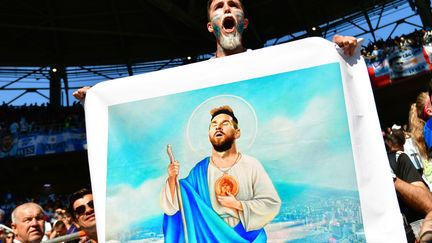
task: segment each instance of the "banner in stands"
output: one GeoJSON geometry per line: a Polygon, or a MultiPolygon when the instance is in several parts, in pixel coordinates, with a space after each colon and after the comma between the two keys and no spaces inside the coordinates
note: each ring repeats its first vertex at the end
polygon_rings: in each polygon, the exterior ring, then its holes
{"type": "Polygon", "coordinates": [[[432,70],[431,61],[432,53],[430,45],[417,48],[409,48],[405,50],[393,51],[386,56],[381,58],[368,61],[368,70],[373,88],[381,87],[389,85],[394,80],[410,77],[424,72],[432,70]]]}
{"type": "Polygon", "coordinates": [[[190,242],[201,242],[205,239],[217,239],[221,242],[243,242],[245,238],[273,242],[299,241],[304,242],[403,242],[405,235],[382,139],[366,67],[359,54],[346,60],[335,48],[334,44],[320,38],[308,39],[151,73],[100,83],[88,91],[85,107],[90,168],[100,242],[178,242],[187,237],[190,242]],[[217,154],[212,148],[223,150],[223,146],[232,147],[227,143],[219,141],[219,137],[234,139],[240,153],[232,166],[219,168],[208,156],[217,154]],[[238,120],[238,131],[228,116],[211,124],[210,109],[229,104],[238,120]],[[180,192],[173,195],[167,181],[169,163],[175,160],[180,164],[180,192]],[[227,204],[224,200],[241,201],[241,210],[227,204]],[[167,153],[168,143],[173,153],[167,153]]]}
{"type": "Polygon", "coordinates": [[[84,129],[73,129],[73,130],[49,134],[38,134],[20,135],[16,137],[9,135],[4,136],[1,141],[0,158],[13,157],[22,157],[68,152],[86,150],[86,135],[84,129]]]}

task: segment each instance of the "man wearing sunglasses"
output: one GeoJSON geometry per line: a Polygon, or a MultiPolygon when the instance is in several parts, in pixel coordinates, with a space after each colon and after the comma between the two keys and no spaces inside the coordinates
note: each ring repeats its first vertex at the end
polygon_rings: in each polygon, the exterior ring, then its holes
{"type": "Polygon", "coordinates": [[[44,212],[41,206],[35,203],[24,203],[14,209],[11,215],[12,225],[11,225],[15,235],[15,243],[40,243],[44,235],[44,222],[44,212]]]}
{"type": "Polygon", "coordinates": [[[72,194],[69,207],[73,217],[75,221],[79,226],[81,230],[85,232],[87,237],[91,243],[97,243],[97,238],[96,221],[93,200],[92,192],[89,190],[84,188],[72,194]]]}

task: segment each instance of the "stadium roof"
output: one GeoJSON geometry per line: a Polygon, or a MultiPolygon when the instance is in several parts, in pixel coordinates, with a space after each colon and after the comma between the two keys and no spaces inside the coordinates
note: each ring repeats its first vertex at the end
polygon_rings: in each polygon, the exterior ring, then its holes
{"type": "MultiPolygon", "coordinates": [[[[136,63],[198,55],[214,51],[215,47],[213,38],[206,30],[206,1],[190,0],[137,0],[119,1],[91,0],[61,1],[47,0],[45,1],[2,1],[0,11],[1,52],[0,59],[0,66],[47,66],[56,65],[73,66],[136,63]]],[[[246,46],[252,49],[262,47],[267,40],[307,30],[314,26],[321,26],[327,23],[330,30],[332,20],[371,11],[382,11],[385,5],[392,7],[407,1],[397,0],[388,1],[382,0],[343,0],[307,1],[270,0],[250,1],[244,0],[244,4],[250,17],[250,27],[246,34],[246,46]]]]}

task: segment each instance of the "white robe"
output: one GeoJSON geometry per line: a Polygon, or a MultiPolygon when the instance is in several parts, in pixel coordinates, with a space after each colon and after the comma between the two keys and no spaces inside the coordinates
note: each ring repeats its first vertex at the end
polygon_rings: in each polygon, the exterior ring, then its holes
{"type": "MultiPolygon", "coordinates": [[[[278,213],[281,205],[281,201],[273,185],[271,180],[261,164],[258,160],[250,156],[242,155],[241,159],[226,173],[236,178],[239,185],[239,191],[235,198],[242,203],[243,211],[239,211],[224,207],[217,203],[214,185],[217,179],[224,173],[211,163],[209,163],[208,172],[208,184],[211,202],[213,208],[217,214],[221,216],[226,223],[232,227],[237,225],[241,221],[246,231],[256,230],[262,228],[272,220],[278,213]]],[[[167,182],[161,194],[161,206],[166,215],[172,215],[176,213],[179,207],[177,200],[172,201],[168,183],[167,182]]],[[[225,171],[229,168],[220,168],[225,171]]]]}

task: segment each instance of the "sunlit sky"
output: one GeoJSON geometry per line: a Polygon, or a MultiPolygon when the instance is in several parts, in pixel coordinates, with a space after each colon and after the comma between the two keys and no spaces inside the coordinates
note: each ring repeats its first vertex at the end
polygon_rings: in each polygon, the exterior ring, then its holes
{"type": "MultiPolygon", "coordinates": [[[[386,27],[378,30],[375,32],[377,39],[387,39],[392,32],[392,37],[410,33],[421,26],[421,20],[417,15],[409,18],[403,23],[399,25],[395,28],[395,24],[386,27]]],[[[390,11],[380,20],[380,26],[384,26],[391,22],[413,15],[414,13],[408,5],[407,3],[395,9],[390,11]]],[[[78,80],[77,77],[69,76],[69,87],[75,87],[68,91],[69,97],[69,103],[71,104],[75,101],[72,95],[72,93],[76,87],[80,87],[88,85],[91,86],[97,83],[106,80],[102,77],[97,77],[96,74],[94,78],[85,80],[78,80]]],[[[36,80],[34,77],[30,76],[19,81],[7,87],[10,88],[34,88],[49,87],[49,80],[41,79],[36,80]]],[[[48,99],[37,93],[31,92],[24,95],[10,104],[15,105],[20,105],[33,103],[37,103],[39,104],[48,102],[48,99]]],[[[23,90],[0,90],[0,102],[9,102],[16,98],[23,93],[23,90]]],[[[358,28],[353,26],[348,28],[337,30],[337,34],[356,36],[363,31],[358,28]]],[[[0,78],[0,87],[8,83],[21,77],[17,73],[16,77],[0,78]]],[[[268,40],[266,45],[272,45],[276,43],[284,42],[288,37],[275,40],[268,40]]],[[[372,35],[368,34],[363,36],[358,36],[365,39],[365,44],[367,44],[371,41],[373,41],[372,35]]],[[[372,26],[376,26],[378,21],[378,16],[371,17],[372,26]]],[[[47,89],[38,91],[45,96],[49,98],[49,92],[47,89]]],[[[62,92],[62,104],[66,105],[66,95],[63,89],[62,92]]],[[[358,23],[363,28],[368,29],[366,22],[358,23]]],[[[333,35],[331,32],[327,38],[331,39],[333,35]]],[[[119,79],[123,74],[119,74],[119,79]]]]}

